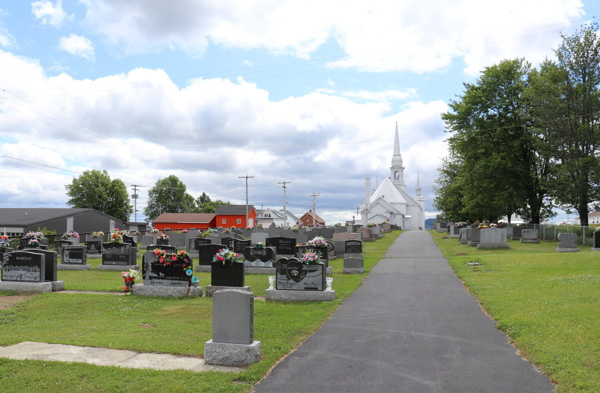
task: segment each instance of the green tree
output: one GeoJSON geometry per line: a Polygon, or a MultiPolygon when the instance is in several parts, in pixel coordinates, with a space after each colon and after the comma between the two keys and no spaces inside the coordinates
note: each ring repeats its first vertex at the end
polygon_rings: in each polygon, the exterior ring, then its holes
{"type": "Polygon", "coordinates": [[[195,204],[195,200],[192,195],[186,192],[187,188],[183,182],[178,179],[175,175],[171,175],[166,178],[158,180],[153,188],[150,189],[148,193],[149,198],[147,205],[144,209],[144,213],[149,220],[153,220],[163,213],[187,213],[196,211],[195,204]]]}
{"type": "Polygon", "coordinates": [[[123,181],[119,179],[111,180],[107,171],[90,170],[85,172],[69,184],[65,185],[69,199],[66,204],[74,208],[92,208],[127,222],[129,214],[133,211],[132,207],[129,203],[129,198],[127,189],[123,181]]]}
{"type": "Polygon", "coordinates": [[[529,86],[526,93],[531,105],[531,112],[537,121],[535,130],[543,142],[542,146],[551,157],[552,175],[552,187],[551,194],[558,204],[571,207],[579,213],[581,225],[588,226],[588,215],[590,204],[600,199],[599,125],[600,115],[600,42],[598,35],[598,25],[594,23],[583,27],[571,36],[562,35],[563,41],[556,51],[557,62],[547,60],[540,66],[540,70],[531,73],[529,86]]]}
{"type": "Polygon", "coordinates": [[[221,201],[222,200],[210,201],[203,203],[198,206],[197,211],[197,212],[202,213],[215,213],[217,209],[218,209],[220,205],[229,205],[232,203],[221,201]]]}
{"type": "Polygon", "coordinates": [[[196,205],[199,207],[203,204],[211,201],[210,197],[204,192],[196,199],[196,205]]]}

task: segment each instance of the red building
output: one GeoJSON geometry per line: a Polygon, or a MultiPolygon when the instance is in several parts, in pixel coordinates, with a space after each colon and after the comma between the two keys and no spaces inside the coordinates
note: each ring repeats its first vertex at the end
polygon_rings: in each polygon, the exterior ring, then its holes
{"type": "Polygon", "coordinates": [[[154,220],[153,221],[154,227],[160,230],[167,228],[174,230],[196,228],[212,228],[216,227],[216,214],[212,213],[163,213],[154,220]]]}
{"type": "Polygon", "coordinates": [[[241,228],[252,227],[256,222],[256,210],[254,206],[248,204],[248,223],[246,223],[246,205],[220,205],[216,212],[216,227],[234,227],[241,228]]]}
{"type": "Polygon", "coordinates": [[[308,212],[303,215],[300,219],[300,223],[301,222],[303,226],[315,226],[318,224],[319,226],[323,226],[325,225],[325,221],[319,216],[311,210],[308,211],[308,212]]]}

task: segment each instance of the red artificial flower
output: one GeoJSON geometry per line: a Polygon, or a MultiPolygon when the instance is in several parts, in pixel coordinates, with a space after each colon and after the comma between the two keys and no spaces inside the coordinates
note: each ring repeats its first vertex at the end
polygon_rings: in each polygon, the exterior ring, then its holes
{"type": "Polygon", "coordinates": [[[159,260],[160,263],[164,263],[165,261],[163,257],[162,256],[159,260]]]}
{"type": "Polygon", "coordinates": [[[172,261],[176,261],[177,260],[177,256],[175,255],[173,255],[171,259],[172,261]]]}
{"type": "Polygon", "coordinates": [[[165,262],[164,264],[165,266],[169,266],[173,264],[170,262],[165,262]]]}
{"type": "Polygon", "coordinates": [[[187,268],[188,266],[188,265],[186,262],[184,265],[183,263],[183,268],[187,268]]]}
{"type": "Polygon", "coordinates": [[[185,251],[180,251],[180,255],[184,255],[185,251]]]}
{"type": "Polygon", "coordinates": [[[126,285],[124,288],[125,291],[128,291],[129,289],[128,285],[127,287],[126,285]]]}

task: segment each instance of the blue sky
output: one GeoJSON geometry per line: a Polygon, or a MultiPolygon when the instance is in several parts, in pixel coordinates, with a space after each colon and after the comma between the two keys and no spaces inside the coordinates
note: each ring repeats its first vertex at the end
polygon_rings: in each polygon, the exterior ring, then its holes
{"type": "Polygon", "coordinates": [[[422,2],[376,1],[225,1],[91,0],[0,1],[0,148],[1,182],[11,185],[0,191],[2,207],[57,207],[66,205],[65,184],[84,169],[105,169],[128,184],[143,184],[138,202],[143,208],[149,188],[159,179],[174,173],[183,180],[194,197],[205,191],[210,196],[240,204],[244,199],[244,181],[237,176],[250,174],[250,203],[279,208],[284,198],[277,181],[291,181],[288,191],[291,212],[303,213],[310,207],[308,194],[320,192],[318,212],[330,223],[349,220],[362,198],[364,177],[388,177],[395,125],[398,121],[408,192],[413,194],[418,171],[426,201],[427,218],[435,216],[431,186],[437,175],[436,169],[446,150],[440,113],[447,110],[447,103],[462,92],[464,82],[475,82],[479,71],[505,58],[525,57],[535,65],[553,54],[552,49],[560,43],[560,31],[568,34],[600,13],[599,1],[507,1],[497,3],[474,1],[422,2]]]}

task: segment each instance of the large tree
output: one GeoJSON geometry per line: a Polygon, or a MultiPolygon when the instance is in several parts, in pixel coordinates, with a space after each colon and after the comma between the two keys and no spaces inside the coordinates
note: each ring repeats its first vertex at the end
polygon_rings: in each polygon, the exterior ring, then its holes
{"type": "Polygon", "coordinates": [[[531,72],[530,81],[526,94],[531,104],[531,111],[536,121],[536,131],[544,142],[542,146],[552,158],[552,195],[558,204],[571,207],[579,213],[581,225],[588,226],[588,213],[590,205],[600,199],[600,162],[598,157],[600,144],[599,122],[600,118],[600,42],[597,23],[583,27],[571,36],[562,35],[563,41],[556,51],[557,61],[545,61],[538,71],[531,72]]]}
{"type": "Polygon", "coordinates": [[[207,194],[203,192],[196,200],[196,204],[197,206],[196,211],[200,213],[215,213],[217,209],[218,209],[220,205],[230,205],[230,203],[219,200],[212,201],[207,194]]]}
{"type": "Polygon", "coordinates": [[[85,172],[69,184],[65,185],[69,199],[66,204],[74,208],[92,208],[127,222],[129,214],[133,211],[129,201],[127,188],[122,180],[118,179],[111,180],[107,171],[90,170],[85,172]]]}
{"type": "Polygon", "coordinates": [[[148,195],[149,199],[147,205],[144,209],[144,213],[150,220],[154,220],[158,216],[163,213],[187,213],[196,211],[195,204],[195,200],[192,195],[186,192],[187,188],[185,184],[174,175],[171,175],[166,178],[160,179],[156,182],[154,187],[149,190],[148,195]]]}
{"type": "Polygon", "coordinates": [[[514,213],[527,214],[532,222],[539,223],[551,211],[546,182],[549,173],[548,160],[537,148],[536,137],[529,129],[532,120],[527,111],[528,105],[523,94],[526,87],[530,66],[524,59],[505,60],[485,69],[476,84],[465,84],[465,93],[450,103],[451,111],[442,115],[447,131],[452,133],[448,140],[450,150],[460,164],[460,192],[462,196],[462,215],[470,218],[491,220],[514,213]]]}

